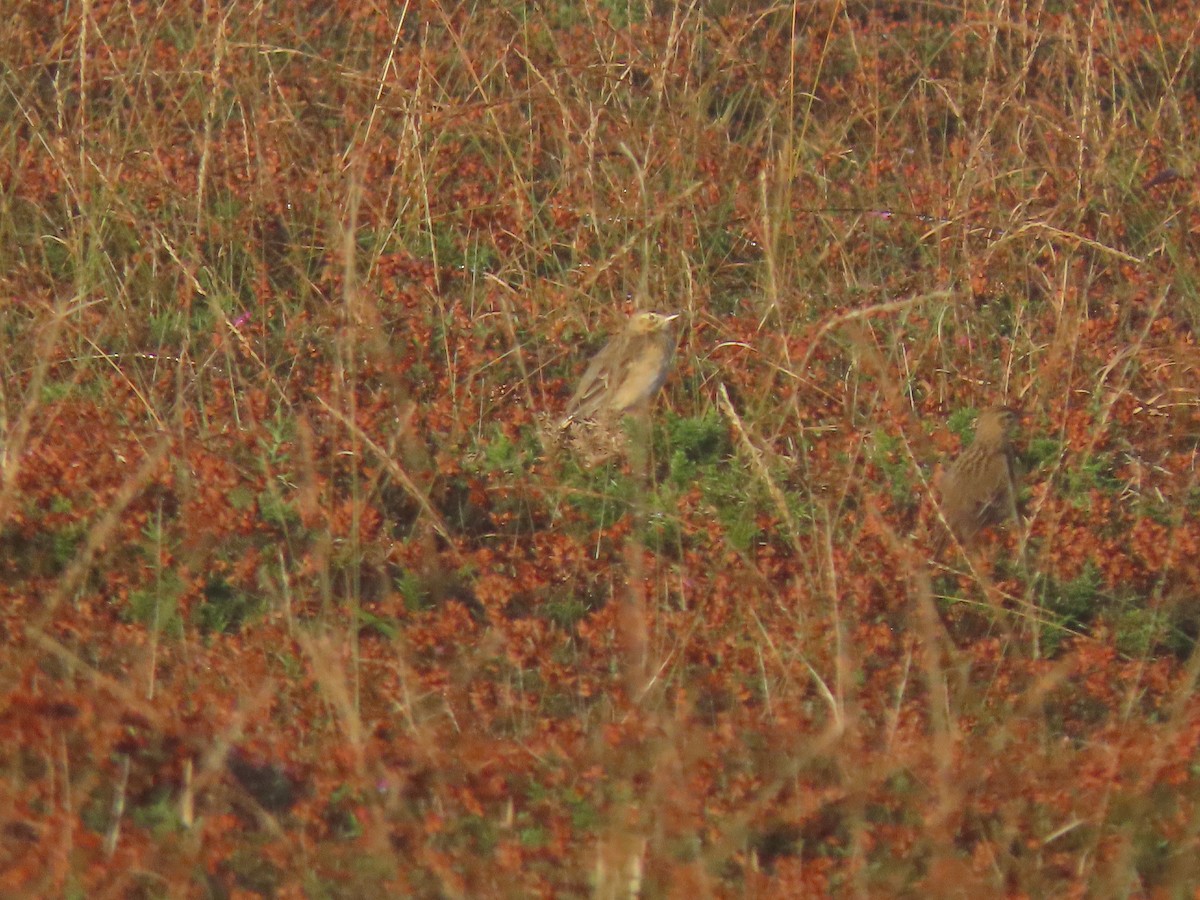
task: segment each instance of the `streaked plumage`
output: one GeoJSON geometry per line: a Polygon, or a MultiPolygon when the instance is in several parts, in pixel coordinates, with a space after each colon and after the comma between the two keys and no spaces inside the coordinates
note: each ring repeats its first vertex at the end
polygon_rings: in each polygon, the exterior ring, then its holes
{"type": "Polygon", "coordinates": [[[1012,438],[1019,420],[1019,412],[1006,407],[994,407],[982,411],[977,420],[974,440],[958,457],[944,474],[940,487],[942,511],[948,524],[961,542],[969,544],[984,527],[1016,515],[1016,476],[1013,459],[1012,438]]]}
{"type": "Polygon", "coordinates": [[[679,314],[666,315],[654,312],[640,312],[630,318],[623,329],[592,359],[567,407],[561,425],[565,427],[576,421],[618,416],[633,410],[650,400],[663,385],[671,364],[675,346],[671,324],[679,314]]]}

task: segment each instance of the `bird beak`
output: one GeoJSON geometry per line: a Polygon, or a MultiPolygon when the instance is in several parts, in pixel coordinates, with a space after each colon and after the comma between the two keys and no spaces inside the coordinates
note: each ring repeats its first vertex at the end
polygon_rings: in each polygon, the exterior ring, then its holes
{"type": "Polygon", "coordinates": [[[680,317],[680,313],[675,313],[667,316],[663,316],[664,323],[669,323],[680,317]]]}

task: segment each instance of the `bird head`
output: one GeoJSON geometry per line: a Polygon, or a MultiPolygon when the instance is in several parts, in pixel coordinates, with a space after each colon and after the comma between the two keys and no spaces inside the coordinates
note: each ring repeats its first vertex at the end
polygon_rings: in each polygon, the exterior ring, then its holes
{"type": "Polygon", "coordinates": [[[670,323],[679,317],[678,313],[667,315],[656,312],[639,312],[632,316],[628,322],[627,329],[630,334],[641,335],[654,333],[669,327],[670,323]]]}
{"type": "Polygon", "coordinates": [[[1019,410],[1008,407],[992,407],[982,411],[978,416],[975,433],[976,440],[995,445],[1006,446],[1010,441],[1018,426],[1021,414],[1019,410]]]}

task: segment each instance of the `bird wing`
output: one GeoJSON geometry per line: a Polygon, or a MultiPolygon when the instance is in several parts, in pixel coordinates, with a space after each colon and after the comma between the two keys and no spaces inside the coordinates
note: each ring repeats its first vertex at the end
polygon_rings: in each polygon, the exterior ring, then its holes
{"type": "Polygon", "coordinates": [[[610,341],[595,357],[585,371],[574,394],[568,403],[562,424],[568,424],[575,419],[590,417],[598,411],[615,380],[614,375],[627,343],[623,336],[618,336],[610,341]]]}

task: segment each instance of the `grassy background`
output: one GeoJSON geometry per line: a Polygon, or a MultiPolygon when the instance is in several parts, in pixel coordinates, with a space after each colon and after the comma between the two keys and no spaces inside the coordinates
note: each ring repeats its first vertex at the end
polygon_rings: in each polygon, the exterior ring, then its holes
{"type": "Polygon", "coordinates": [[[1200,707],[1195,696],[1200,533],[1196,129],[1200,84],[1196,15],[1186,4],[634,3],[50,3],[16,0],[0,24],[0,889],[3,896],[815,896],[1182,896],[1200,885],[1200,707]],[[546,442],[545,422],[560,411],[588,357],[636,307],[683,312],[678,359],[638,453],[590,470],[546,442]],[[1024,407],[1025,524],[993,533],[979,552],[933,554],[935,469],[959,447],[977,409],[1002,401],[1024,407]]]}

